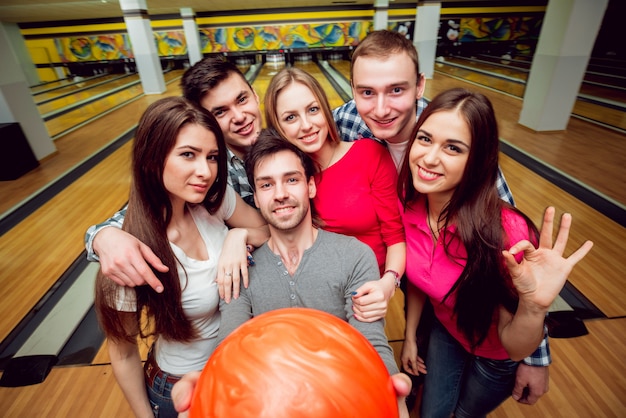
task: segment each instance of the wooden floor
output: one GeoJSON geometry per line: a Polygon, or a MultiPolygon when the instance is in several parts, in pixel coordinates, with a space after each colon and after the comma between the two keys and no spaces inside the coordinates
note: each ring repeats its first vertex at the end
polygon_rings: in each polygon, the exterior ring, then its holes
{"type": "MultiPolygon", "coordinates": [[[[550,339],[554,363],[550,368],[550,391],[532,408],[509,400],[489,417],[626,417],[626,279],[626,262],[622,256],[626,240],[626,229],[505,155],[501,155],[501,166],[514,195],[518,207],[539,223],[544,207],[554,204],[559,212],[568,211],[575,216],[569,251],[591,238],[596,244],[592,252],[573,272],[569,281],[607,317],[585,321],[589,335],[571,339],[550,339]]],[[[128,190],[129,142],[121,147],[17,225],[0,237],[0,280],[5,302],[0,305],[0,340],[4,339],[34,307],[82,251],[84,232],[88,226],[109,216],[126,201],[128,190]]],[[[571,120],[565,133],[538,134],[520,127],[517,122],[521,105],[520,99],[437,73],[427,84],[426,97],[431,98],[441,90],[460,85],[483,90],[493,101],[500,121],[501,135],[503,139],[621,203],[626,203],[626,177],[624,173],[626,144],[624,136],[579,120],[571,120]]],[[[11,388],[0,387],[0,415],[10,417],[35,416],[58,417],[121,417],[132,416],[112,375],[106,352],[103,347],[90,365],[54,368],[43,383],[27,387],[11,388]]],[[[57,153],[43,161],[40,167],[14,181],[0,183],[0,213],[7,213],[34,193],[133,127],[146,106],[161,96],[140,96],[133,101],[56,140],[57,153]]],[[[399,291],[394,298],[387,320],[387,333],[397,356],[401,347],[404,327],[402,295],[399,291]]],[[[262,97],[276,68],[266,65],[253,84],[262,97]]],[[[180,95],[178,74],[172,72],[166,95],[180,95]]],[[[328,83],[324,85],[333,107],[341,103],[328,83]]],[[[298,63],[322,81],[324,76],[313,66],[298,63]]]]}

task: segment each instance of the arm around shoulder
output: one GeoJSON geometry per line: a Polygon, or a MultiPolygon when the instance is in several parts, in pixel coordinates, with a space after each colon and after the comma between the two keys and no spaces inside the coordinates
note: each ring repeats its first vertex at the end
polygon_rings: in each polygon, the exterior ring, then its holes
{"type": "Polygon", "coordinates": [[[126,206],[117,212],[110,218],[102,223],[90,226],[86,232],[84,240],[87,253],[87,259],[90,261],[99,261],[99,257],[94,250],[93,245],[95,238],[100,231],[108,227],[113,227],[121,229],[126,212],[127,208],[126,206]]]}
{"type": "Polygon", "coordinates": [[[158,292],[164,291],[161,283],[153,272],[150,266],[162,272],[169,270],[152,251],[149,247],[130,234],[120,229],[122,225],[126,209],[124,209],[102,224],[90,228],[87,233],[86,240],[100,261],[102,273],[111,280],[119,285],[132,287],[145,284],[149,285],[158,292]]]}

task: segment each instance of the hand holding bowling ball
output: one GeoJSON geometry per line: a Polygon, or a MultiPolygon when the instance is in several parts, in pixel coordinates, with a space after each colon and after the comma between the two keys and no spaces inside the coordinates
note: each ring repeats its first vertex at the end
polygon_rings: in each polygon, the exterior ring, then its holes
{"type": "Polygon", "coordinates": [[[209,359],[195,388],[189,418],[228,417],[280,418],[319,418],[330,417],[391,418],[399,416],[396,395],[387,369],[375,349],[363,335],[346,322],[325,312],[304,308],[285,308],[259,315],[242,325],[226,338],[209,359]]]}

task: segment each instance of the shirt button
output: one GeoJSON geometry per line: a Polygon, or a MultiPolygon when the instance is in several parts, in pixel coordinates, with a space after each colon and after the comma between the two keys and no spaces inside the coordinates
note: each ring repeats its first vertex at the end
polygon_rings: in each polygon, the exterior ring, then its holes
{"type": "Polygon", "coordinates": [[[289,283],[292,287],[293,285],[294,287],[295,283],[294,281],[290,281],[289,283]]]}
{"type": "Polygon", "coordinates": [[[292,300],[295,300],[296,297],[295,294],[291,294],[290,297],[292,300]]]}

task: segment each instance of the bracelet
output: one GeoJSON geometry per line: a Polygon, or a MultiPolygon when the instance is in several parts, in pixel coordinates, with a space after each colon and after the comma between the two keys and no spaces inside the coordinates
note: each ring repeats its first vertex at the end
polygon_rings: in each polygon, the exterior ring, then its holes
{"type": "Polygon", "coordinates": [[[395,282],[395,287],[398,288],[400,287],[400,277],[399,273],[394,270],[390,269],[388,269],[384,271],[383,276],[388,273],[390,273],[393,275],[395,282]]]}

